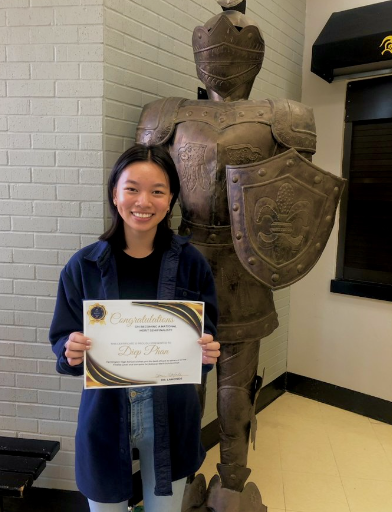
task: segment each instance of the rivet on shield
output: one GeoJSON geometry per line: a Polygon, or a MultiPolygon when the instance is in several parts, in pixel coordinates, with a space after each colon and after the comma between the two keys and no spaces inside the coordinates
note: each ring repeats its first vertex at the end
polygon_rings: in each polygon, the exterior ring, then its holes
{"type": "Polygon", "coordinates": [[[300,264],[297,266],[297,271],[298,273],[302,273],[304,269],[304,265],[300,264]]]}
{"type": "Polygon", "coordinates": [[[233,176],[232,181],[233,183],[237,183],[239,179],[238,175],[234,175],[236,176],[233,176]]]}
{"type": "Polygon", "coordinates": [[[280,277],[279,274],[273,274],[271,278],[274,283],[275,281],[275,283],[279,281],[280,277]]]}
{"type": "Polygon", "coordinates": [[[261,169],[258,170],[258,174],[260,177],[264,177],[266,174],[266,170],[261,168],[261,169]]]}
{"type": "Polygon", "coordinates": [[[188,235],[192,234],[191,233],[191,229],[190,228],[186,228],[185,230],[185,234],[188,235]]]}
{"type": "Polygon", "coordinates": [[[244,117],[244,113],[245,112],[241,111],[238,113],[239,117],[244,117]]]}
{"type": "Polygon", "coordinates": [[[295,163],[293,159],[288,159],[286,163],[286,164],[288,167],[292,167],[295,163]]]}
{"type": "Polygon", "coordinates": [[[252,257],[248,258],[248,263],[251,265],[255,265],[256,263],[256,258],[252,257]]]}
{"type": "Polygon", "coordinates": [[[237,334],[238,337],[242,337],[243,335],[243,330],[241,329],[239,329],[236,334],[237,334]]]}
{"type": "Polygon", "coordinates": [[[338,195],[340,191],[338,187],[335,187],[334,190],[334,194],[337,195],[338,195]]]}
{"type": "Polygon", "coordinates": [[[204,117],[208,115],[208,111],[203,111],[202,116],[204,117]]]}
{"type": "Polygon", "coordinates": [[[261,110],[257,112],[257,115],[260,117],[264,116],[264,111],[261,111],[261,110]]]}
{"type": "Polygon", "coordinates": [[[329,222],[327,223],[331,222],[332,218],[331,216],[327,216],[325,220],[327,221],[325,222],[329,222]]]}
{"type": "Polygon", "coordinates": [[[316,247],[317,250],[320,250],[321,248],[321,244],[319,243],[317,243],[315,247],[316,247]]]}
{"type": "Polygon", "coordinates": [[[239,209],[240,208],[238,203],[234,203],[233,206],[233,211],[237,212],[239,209]]]}
{"type": "Polygon", "coordinates": [[[314,179],[314,183],[316,184],[320,184],[322,180],[323,179],[319,176],[316,176],[314,179]]]}
{"type": "Polygon", "coordinates": [[[236,238],[237,240],[241,240],[243,236],[242,232],[237,232],[236,234],[236,238]]]}
{"type": "Polygon", "coordinates": [[[223,116],[219,118],[219,120],[222,124],[224,122],[226,118],[223,116]]]}
{"type": "Polygon", "coordinates": [[[209,240],[213,242],[216,241],[217,236],[216,234],[212,234],[209,236],[209,240]]]}
{"type": "Polygon", "coordinates": [[[193,111],[187,111],[186,114],[188,117],[193,115],[193,111]]]}
{"type": "Polygon", "coordinates": [[[266,323],[264,327],[266,331],[267,329],[268,331],[269,326],[268,322],[267,325],[266,323]]]}

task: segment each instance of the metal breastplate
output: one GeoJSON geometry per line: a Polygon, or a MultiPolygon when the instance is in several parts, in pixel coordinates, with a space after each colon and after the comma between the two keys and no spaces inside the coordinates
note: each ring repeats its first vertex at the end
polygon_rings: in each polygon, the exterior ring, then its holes
{"type": "Polygon", "coordinates": [[[181,200],[183,219],[197,225],[212,226],[228,226],[230,222],[228,207],[226,183],[226,165],[246,164],[264,160],[273,155],[277,145],[272,137],[270,124],[272,115],[270,102],[257,102],[257,108],[253,102],[237,102],[228,104],[197,101],[199,102],[188,102],[179,110],[176,122],[176,129],[170,145],[170,152],[179,173],[181,181],[181,200]]]}

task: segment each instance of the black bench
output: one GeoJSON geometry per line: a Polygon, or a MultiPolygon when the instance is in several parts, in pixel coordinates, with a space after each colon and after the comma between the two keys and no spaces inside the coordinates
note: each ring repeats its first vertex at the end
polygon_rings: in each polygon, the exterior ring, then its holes
{"type": "Polygon", "coordinates": [[[3,496],[10,496],[19,498],[23,498],[23,494],[25,490],[32,485],[33,481],[37,479],[46,466],[46,461],[51,461],[58,452],[60,448],[60,443],[55,441],[51,441],[4,437],[0,437],[0,512],[4,512],[3,501],[3,496]]]}

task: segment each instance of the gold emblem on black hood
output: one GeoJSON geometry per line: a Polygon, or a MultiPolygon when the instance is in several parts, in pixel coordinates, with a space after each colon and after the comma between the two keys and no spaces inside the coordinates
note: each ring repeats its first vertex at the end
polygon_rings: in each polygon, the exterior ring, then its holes
{"type": "Polygon", "coordinates": [[[383,56],[385,52],[390,52],[392,55],[392,35],[385,37],[380,46],[380,47],[384,46],[384,48],[382,52],[382,54],[383,56]]]}

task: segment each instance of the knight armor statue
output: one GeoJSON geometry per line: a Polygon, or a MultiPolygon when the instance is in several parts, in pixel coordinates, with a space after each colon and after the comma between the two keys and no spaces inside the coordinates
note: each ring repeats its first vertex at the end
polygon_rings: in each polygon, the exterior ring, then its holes
{"type": "Polygon", "coordinates": [[[221,356],[217,364],[218,386],[217,404],[220,429],[220,453],[219,476],[213,478],[208,489],[205,503],[183,504],[183,510],[210,510],[218,512],[266,512],[256,485],[249,483],[243,488],[250,473],[247,464],[249,438],[254,439],[256,424],[254,408],[262,380],[257,375],[260,341],[279,326],[271,290],[288,286],[302,278],[314,266],[324,249],[333,225],[336,210],[343,188],[343,180],[315,166],[311,161],[316,148],[315,124],[312,109],[294,101],[283,99],[248,100],[254,80],[262,65],[264,54],[264,39],[256,23],[245,16],[245,2],[236,0],[218,0],[224,11],[193,31],[193,46],[198,76],[207,89],[209,100],[189,100],[181,98],[162,99],[144,106],[135,138],[140,143],[165,145],[173,158],[181,179],[180,203],[182,215],[179,233],[192,236],[192,243],[208,258],[216,280],[220,315],[217,338],[221,344],[221,356]]]}

